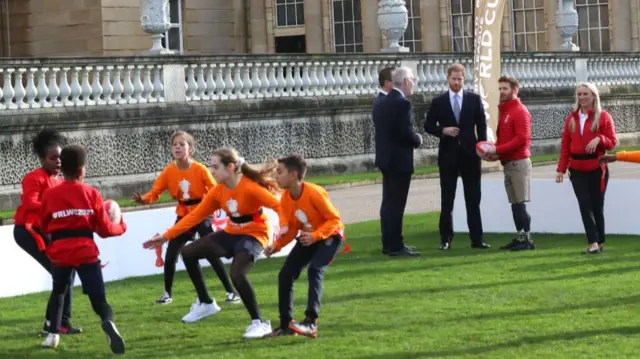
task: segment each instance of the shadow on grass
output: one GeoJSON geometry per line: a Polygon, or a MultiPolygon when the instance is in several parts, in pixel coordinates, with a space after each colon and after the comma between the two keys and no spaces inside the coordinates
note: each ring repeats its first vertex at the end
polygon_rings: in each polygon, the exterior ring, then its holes
{"type": "Polygon", "coordinates": [[[591,330],[577,331],[565,333],[558,333],[536,336],[525,337],[488,346],[458,349],[435,351],[413,352],[404,352],[373,354],[359,357],[357,358],[365,359],[414,358],[442,358],[446,357],[487,354],[498,350],[514,348],[529,344],[542,344],[561,341],[569,341],[595,337],[601,337],[605,335],[631,335],[640,334],[640,326],[624,326],[615,328],[591,330]]]}

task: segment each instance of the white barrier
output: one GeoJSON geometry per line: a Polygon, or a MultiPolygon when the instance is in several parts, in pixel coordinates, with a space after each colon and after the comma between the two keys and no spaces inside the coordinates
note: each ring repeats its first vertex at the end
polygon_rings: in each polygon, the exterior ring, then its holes
{"type": "MultiPolygon", "coordinates": [[[[163,267],[155,267],[156,255],[155,250],[147,250],[142,248],[142,243],[157,233],[162,233],[175,222],[175,207],[122,213],[127,226],[127,232],[122,236],[105,239],[97,238],[96,241],[101,253],[100,257],[104,266],[103,275],[106,282],[132,277],[159,274],[163,272],[163,267]]],[[[47,291],[51,289],[51,277],[42,267],[16,244],[13,238],[13,225],[0,226],[0,283],[0,298],[42,291],[47,291]]],[[[265,208],[271,227],[271,242],[274,237],[273,232],[279,231],[278,215],[274,211],[265,208]]],[[[273,257],[287,255],[295,242],[294,241],[273,257]]],[[[183,263],[178,260],[177,270],[185,269],[183,263]]],[[[202,260],[201,265],[210,266],[206,260],[202,260]]],[[[79,279],[76,278],[75,286],[80,284],[79,279]]],[[[163,285],[159,282],[159,288],[163,285]]]]}
{"type": "MultiPolygon", "coordinates": [[[[557,184],[553,179],[533,179],[531,185],[531,202],[527,203],[527,208],[532,218],[531,229],[533,233],[584,233],[584,229],[580,215],[578,204],[569,179],[565,176],[565,181],[561,184],[557,184]]],[[[640,212],[640,180],[610,179],[605,198],[605,229],[607,234],[621,234],[640,235],[640,230],[636,214],[640,212]]],[[[483,227],[484,233],[514,233],[515,229],[510,206],[507,199],[503,180],[497,179],[483,179],[481,209],[483,227]]],[[[462,181],[458,182],[453,214],[454,231],[458,233],[468,233],[462,181]]]]}

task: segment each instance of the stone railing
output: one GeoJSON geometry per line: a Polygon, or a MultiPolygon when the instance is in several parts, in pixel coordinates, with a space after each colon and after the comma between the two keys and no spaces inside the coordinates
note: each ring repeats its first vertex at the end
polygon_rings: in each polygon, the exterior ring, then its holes
{"type": "MultiPolygon", "coordinates": [[[[382,67],[404,65],[413,67],[417,81],[417,92],[430,93],[443,91],[447,88],[446,69],[451,63],[459,62],[467,66],[466,88],[472,88],[473,80],[472,58],[470,54],[445,54],[416,53],[400,54],[246,55],[155,57],[12,59],[0,61],[0,112],[44,108],[115,105],[129,105],[170,102],[218,101],[244,99],[325,96],[368,95],[378,92],[377,73],[382,67]]],[[[590,81],[600,85],[629,85],[640,84],[640,55],[629,53],[504,53],[502,61],[502,73],[519,78],[524,88],[571,88],[579,81],[590,81]]]]}

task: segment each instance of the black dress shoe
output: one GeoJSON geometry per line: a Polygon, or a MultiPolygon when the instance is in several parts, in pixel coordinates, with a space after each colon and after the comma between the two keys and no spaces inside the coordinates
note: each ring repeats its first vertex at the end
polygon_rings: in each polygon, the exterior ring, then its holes
{"type": "Polygon", "coordinates": [[[388,253],[388,255],[392,257],[405,256],[413,257],[422,255],[420,253],[410,249],[406,247],[403,248],[397,251],[393,251],[388,253]]]}
{"type": "Polygon", "coordinates": [[[481,243],[475,243],[471,245],[471,248],[478,249],[488,249],[492,246],[484,242],[481,243]]]}

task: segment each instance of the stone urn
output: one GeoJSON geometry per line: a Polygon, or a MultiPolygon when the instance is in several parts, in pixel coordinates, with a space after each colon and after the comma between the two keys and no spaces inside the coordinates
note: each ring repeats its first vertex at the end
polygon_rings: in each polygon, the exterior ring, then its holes
{"type": "Polygon", "coordinates": [[[151,35],[153,42],[152,48],[145,53],[145,55],[158,55],[171,54],[174,52],[163,47],[161,41],[164,36],[165,32],[169,30],[170,26],[169,7],[169,0],[140,0],[140,4],[141,18],[140,18],[142,30],[151,35]]]}
{"type": "Polygon", "coordinates": [[[399,42],[406,30],[408,25],[408,11],[404,0],[380,0],[378,4],[378,23],[383,35],[388,39],[390,45],[386,48],[381,50],[383,52],[408,52],[409,48],[401,46],[399,42]]]}
{"type": "Polygon", "coordinates": [[[574,0],[559,0],[559,5],[556,14],[556,28],[560,31],[563,41],[560,49],[567,51],[579,51],[579,47],[572,42],[572,37],[577,33],[579,25],[579,18],[578,13],[574,7],[574,0]]]}

